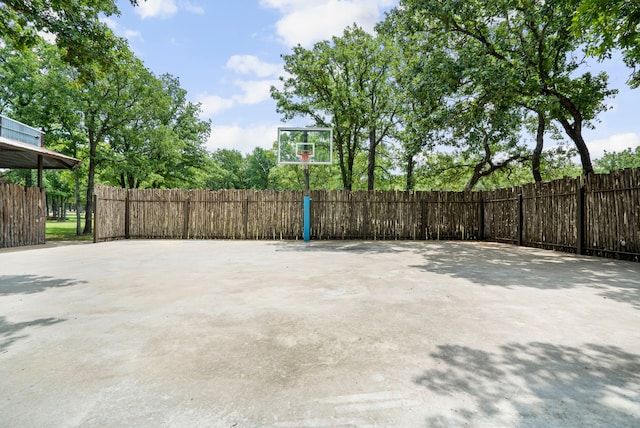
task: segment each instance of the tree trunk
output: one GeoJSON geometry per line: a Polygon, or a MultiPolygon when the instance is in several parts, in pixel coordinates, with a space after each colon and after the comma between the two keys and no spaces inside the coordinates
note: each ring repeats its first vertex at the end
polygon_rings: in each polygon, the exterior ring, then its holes
{"type": "Polygon", "coordinates": [[[79,172],[80,171],[76,170],[74,176],[75,174],[75,198],[76,220],[76,235],[80,236],[82,232],[81,227],[80,199],[80,191],[79,176],[79,172]]]}
{"type": "Polygon", "coordinates": [[[543,112],[537,112],[538,116],[538,125],[536,139],[536,146],[534,149],[532,156],[532,172],[535,182],[542,182],[541,169],[541,156],[544,144],[544,134],[546,126],[546,119],[543,112]]]}
{"type": "MultiPolygon", "coordinates": [[[[344,139],[342,134],[338,134],[336,139],[337,143],[338,157],[339,164],[343,186],[344,190],[352,190],[348,187],[349,183],[347,171],[347,165],[345,161],[344,144],[344,139]]],[[[347,139],[347,144],[349,144],[348,141],[347,139]]]]}
{"type": "Polygon", "coordinates": [[[96,161],[97,143],[94,139],[90,137],[90,156],[87,187],[86,197],[85,218],[85,224],[83,234],[88,235],[92,234],[93,206],[93,197],[95,181],[96,161]]]}
{"type": "Polygon", "coordinates": [[[583,171],[583,175],[588,175],[594,173],[593,168],[588,148],[582,136],[581,131],[581,127],[572,127],[570,123],[564,118],[559,120],[566,132],[572,140],[578,150],[580,157],[583,171]]]}
{"type": "Polygon", "coordinates": [[[473,174],[466,186],[465,185],[464,191],[471,191],[479,181],[482,176],[483,176],[482,171],[483,166],[484,168],[485,162],[481,162],[475,166],[473,174]]]}
{"type": "Polygon", "coordinates": [[[376,133],[375,129],[369,131],[369,141],[368,164],[368,180],[367,189],[370,191],[374,190],[375,173],[376,161],[376,148],[377,144],[376,137],[376,133]]]}
{"type": "Polygon", "coordinates": [[[415,185],[414,175],[413,174],[415,166],[414,154],[407,154],[406,175],[406,190],[409,191],[414,189],[415,185]]]}

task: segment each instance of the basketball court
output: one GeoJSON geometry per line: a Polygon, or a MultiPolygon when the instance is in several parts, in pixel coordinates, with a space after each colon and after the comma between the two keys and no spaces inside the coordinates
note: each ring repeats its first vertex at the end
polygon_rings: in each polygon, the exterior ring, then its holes
{"type": "Polygon", "coordinates": [[[533,427],[640,426],[640,264],[489,243],[465,242],[407,242],[157,241],[125,241],[0,252],[0,426],[309,427],[441,427],[450,426],[533,427]]]}

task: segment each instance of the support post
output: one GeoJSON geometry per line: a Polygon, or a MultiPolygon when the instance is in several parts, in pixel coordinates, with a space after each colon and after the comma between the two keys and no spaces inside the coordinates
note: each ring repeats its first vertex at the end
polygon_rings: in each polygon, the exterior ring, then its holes
{"type": "Polygon", "coordinates": [[[125,210],[124,229],[125,239],[130,239],[130,202],[129,191],[128,189],[126,194],[125,201],[125,210]]]}
{"type": "Polygon", "coordinates": [[[311,199],[310,196],[304,196],[303,207],[303,234],[304,242],[310,242],[310,203],[311,199]]]}
{"type": "Polygon", "coordinates": [[[310,173],[309,166],[308,164],[304,164],[303,167],[304,174],[305,192],[308,192],[310,187],[310,173]]]}
{"type": "Polygon", "coordinates": [[[481,197],[479,203],[479,223],[478,240],[482,241],[483,240],[485,239],[485,230],[484,201],[484,197],[481,197]]]}
{"type": "Polygon", "coordinates": [[[523,194],[519,192],[517,202],[518,206],[517,208],[518,212],[517,217],[517,245],[522,247],[523,243],[523,227],[524,223],[523,202],[523,194]]]}
{"type": "Polygon", "coordinates": [[[244,198],[242,207],[243,223],[243,239],[248,239],[248,228],[249,202],[248,198],[244,198]]]}
{"type": "Polygon", "coordinates": [[[190,207],[190,201],[189,197],[187,197],[184,202],[184,220],[183,235],[183,239],[189,239],[189,229],[190,207]]]}
{"type": "Polygon", "coordinates": [[[370,222],[369,205],[368,203],[370,199],[370,192],[367,192],[367,197],[362,201],[363,205],[362,212],[362,235],[361,239],[369,239],[370,228],[369,226],[370,222]]]}
{"type": "Polygon", "coordinates": [[[93,202],[93,219],[94,223],[93,232],[93,242],[96,243],[98,242],[98,219],[99,221],[98,214],[98,199],[97,195],[94,195],[93,202]]]}
{"type": "Polygon", "coordinates": [[[585,191],[583,186],[579,184],[576,194],[576,200],[577,204],[576,211],[576,253],[579,255],[584,255],[585,253],[584,243],[585,229],[585,225],[586,221],[585,216],[585,200],[584,202],[585,191]]]}
{"type": "Polygon", "coordinates": [[[426,234],[427,222],[427,204],[425,200],[421,200],[420,203],[420,239],[422,240],[426,240],[427,238],[426,234]]]}
{"type": "Polygon", "coordinates": [[[42,155],[38,155],[37,160],[37,185],[40,189],[41,188],[43,187],[43,157],[42,155]]]}

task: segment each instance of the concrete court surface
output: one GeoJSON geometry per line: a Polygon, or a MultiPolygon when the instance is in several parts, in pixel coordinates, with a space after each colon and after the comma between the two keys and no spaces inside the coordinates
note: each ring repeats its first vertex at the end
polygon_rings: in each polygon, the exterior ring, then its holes
{"type": "Polygon", "coordinates": [[[457,242],[359,242],[153,241],[126,241],[0,252],[0,427],[120,427],[125,426],[184,427],[640,427],[640,264],[489,243],[457,242]]]}

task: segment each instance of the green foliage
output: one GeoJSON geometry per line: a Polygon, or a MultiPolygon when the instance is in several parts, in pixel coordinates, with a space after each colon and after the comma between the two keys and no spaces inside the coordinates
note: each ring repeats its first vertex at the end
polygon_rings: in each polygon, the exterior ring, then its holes
{"type": "MultiPolygon", "coordinates": [[[[456,152],[436,152],[427,156],[418,170],[416,188],[418,190],[439,190],[460,191],[465,190],[474,173],[475,161],[468,159],[464,153],[456,152]]],[[[518,186],[532,182],[531,171],[531,159],[524,159],[517,162],[510,162],[502,168],[496,170],[491,174],[480,177],[473,190],[490,190],[518,186]]],[[[549,181],[566,177],[576,177],[580,175],[580,167],[571,161],[571,157],[575,155],[575,149],[568,149],[561,145],[553,149],[544,151],[542,157],[543,181],[549,181]]]]}
{"type": "MultiPolygon", "coordinates": [[[[582,129],[596,119],[598,114],[606,109],[605,99],[616,92],[607,89],[607,75],[594,76],[589,73],[576,74],[581,62],[576,53],[584,40],[570,30],[579,1],[505,0],[472,2],[457,0],[438,1],[432,0],[403,0],[400,5],[388,18],[390,22],[382,27],[396,34],[397,39],[411,41],[414,45],[445,58],[443,72],[451,77],[441,80],[445,84],[449,81],[457,82],[453,102],[484,99],[491,105],[500,105],[503,112],[514,112],[518,109],[526,109],[558,122],[575,145],[580,155],[584,173],[592,172],[591,159],[582,135],[582,129]]],[[[422,57],[404,60],[409,64],[420,64],[422,57]]],[[[420,52],[416,48],[409,53],[420,52]]],[[[515,113],[524,118],[524,113],[515,113]]]]}
{"type": "Polygon", "coordinates": [[[276,155],[272,152],[259,147],[256,147],[253,151],[245,160],[245,165],[246,187],[253,189],[270,189],[270,175],[271,171],[277,164],[276,155]]]}
{"type": "Polygon", "coordinates": [[[626,64],[632,69],[631,77],[629,82],[632,87],[640,87],[640,71],[636,68],[640,62],[640,5],[637,1],[619,0],[582,0],[574,17],[574,23],[573,30],[575,34],[582,35],[587,34],[587,52],[601,59],[608,58],[615,50],[621,50],[626,64]]]}
{"type": "Polygon", "coordinates": [[[186,91],[179,87],[179,80],[167,74],[157,78],[145,69],[141,68],[132,75],[130,83],[132,103],[129,108],[131,120],[116,128],[109,136],[108,147],[110,151],[110,158],[105,161],[105,167],[101,174],[102,179],[110,184],[126,188],[154,188],[203,187],[198,182],[198,171],[205,165],[206,153],[203,144],[209,134],[210,123],[202,121],[197,117],[199,110],[198,106],[186,101],[186,91]]]}
{"type": "Polygon", "coordinates": [[[595,160],[596,171],[602,173],[607,173],[621,169],[632,168],[640,168],[640,145],[634,148],[636,149],[628,148],[620,152],[609,152],[605,151],[604,155],[599,159],[595,160]]]}
{"type": "Polygon", "coordinates": [[[211,160],[208,167],[208,172],[205,184],[206,188],[213,190],[230,189],[241,189],[245,188],[244,164],[243,155],[238,150],[220,149],[211,154],[210,158],[211,160]]]}
{"type": "MultiPolygon", "coordinates": [[[[607,88],[608,76],[581,72],[581,49],[605,59],[614,49],[621,49],[628,65],[635,66],[640,58],[638,2],[581,0],[480,0],[402,0],[372,36],[355,25],[341,35],[306,49],[299,46],[283,57],[286,73],[281,90],[272,87],[271,94],[283,119],[306,118],[315,126],[333,127],[336,165],[311,167],[311,189],[489,189],[580,174],[580,169],[570,161],[578,153],[584,174],[594,169],[581,130],[595,124],[613,91],[607,88]],[[561,132],[571,139],[575,148],[544,149],[545,139],[562,140],[561,132]],[[525,142],[535,134],[536,148],[532,150],[525,142]]],[[[199,120],[200,106],[187,101],[187,95],[176,76],[154,74],[97,17],[119,13],[114,0],[58,0],[30,2],[19,0],[3,2],[0,12],[0,112],[46,131],[45,146],[84,161],[75,172],[47,172],[44,178],[50,200],[59,206],[86,203],[86,232],[91,232],[92,214],[91,199],[96,182],[130,188],[303,189],[304,173],[298,165],[276,165],[276,150],[257,147],[247,155],[226,148],[208,154],[203,146],[210,133],[211,122],[199,120]],[[36,32],[43,30],[56,35],[56,45],[43,42],[36,32]]],[[[607,154],[594,163],[598,172],[639,166],[639,148],[607,154]]],[[[2,171],[2,180],[34,184],[33,172],[2,171]]],[[[631,85],[640,86],[640,77],[634,72],[631,85]]]]}
{"type": "MultiPolygon", "coordinates": [[[[56,44],[63,52],[62,59],[67,63],[81,70],[89,71],[88,64],[95,64],[106,65],[109,59],[105,54],[115,47],[115,41],[106,25],[100,21],[100,16],[110,16],[119,13],[115,0],[55,0],[43,1],[5,0],[0,7],[0,39],[10,43],[18,49],[24,52],[38,43],[39,37],[37,32],[42,31],[56,36],[56,44]]],[[[130,0],[132,5],[138,5],[138,0],[130,0]]]]}
{"type": "Polygon", "coordinates": [[[318,42],[310,51],[298,45],[289,56],[284,54],[285,70],[290,77],[283,79],[284,89],[271,88],[271,94],[277,103],[277,110],[285,120],[298,116],[311,119],[316,126],[333,127],[334,143],[344,189],[351,189],[354,182],[354,162],[359,153],[366,149],[370,155],[368,165],[368,187],[373,189],[375,164],[380,154],[378,148],[392,132],[397,111],[397,99],[391,85],[391,65],[395,57],[394,46],[385,40],[373,36],[356,26],[345,29],[343,37],[335,37],[330,41],[318,42]]]}
{"type": "MultiPolygon", "coordinates": [[[[83,160],[83,164],[72,177],[72,188],[77,204],[84,198],[86,214],[85,233],[91,233],[93,191],[96,181],[123,187],[204,187],[205,176],[202,172],[207,162],[207,155],[204,144],[210,133],[210,122],[199,120],[200,106],[186,101],[186,91],[180,87],[179,80],[169,75],[157,77],[145,68],[140,60],[135,57],[124,40],[112,36],[115,48],[104,55],[110,59],[107,65],[86,65],[91,72],[81,73],[63,61],[63,53],[57,47],[41,41],[25,52],[17,51],[9,42],[0,47],[3,60],[0,64],[0,75],[5,77],[0,85],[0,104],[3,112],[22,122],[42,128],[46,132],[45,146],[83,160]],[[85,198],[80,197],[80,190],[85,190],[85,198]]],[[[61,190],[62,182],[53,181],[47,186],[52,195],[61,190]]]]}

